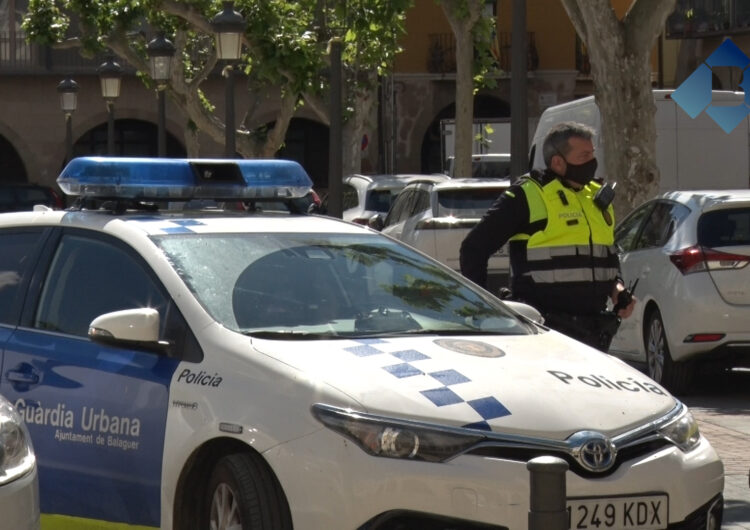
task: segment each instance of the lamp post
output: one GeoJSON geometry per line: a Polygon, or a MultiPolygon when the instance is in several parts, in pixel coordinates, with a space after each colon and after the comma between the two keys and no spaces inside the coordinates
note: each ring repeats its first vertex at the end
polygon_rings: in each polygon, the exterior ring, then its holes
{"type": "Polygon", "coordinates": [[[60,105],[65,117],[66,125],[66,163],[72,159],[72,113],[77,109],[77,93],[79,89],[78,84],[69,76],[58,84],[57,90],[60,95],[60,105]]]}
{"type": "Polygon", "coordinates": [[[109,56],[106,61],[99,66],[98,71],[100,77],[101,85],[102,95],[106,102],[108,114],[107,154],[111,156],[115,155],[114,140],[114,100],[119,97],[121,84],[122,69],[118,63],[114,61],[114,56],[109,56]]]}
{"type": "Polygon", "coordinates": [[[241,14],[233,9],[234,1],[223,1],[223,10],[212,18],[211,24],[216,36],[216,47],[218,59],[226,61],[228,65],[225,69],[227,80],[226,85],[225,112],[225,156],[232,159],[236,154],[235,140],[234,83],[234,74],[233,63],[241,58],[242,37],[245,30],[245,21],[241,14]]]}
{"type": "Polygon", "coordinates": [[[171,73],[172,60],[175,53],[175,48],[170,40],[165,38],[164,32],[160,32],[157,37],[150,41],[147,46],[147,52],[149,57],[151,78],[156,82],[158,103],[158,157],[166,157],[166,125],[165,92],[171,73]]]}

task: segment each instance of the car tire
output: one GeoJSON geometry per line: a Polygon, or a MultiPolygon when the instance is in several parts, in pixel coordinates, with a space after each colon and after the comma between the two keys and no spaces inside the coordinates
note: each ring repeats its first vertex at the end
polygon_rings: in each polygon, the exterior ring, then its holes
{"type": "Polygon", "coordinates": [[[694,365],[690,362],[676,362],[672,359],[662,317],[659,310],[654,308],[648,314],[644,336],[644,346],[646,351],[647,373],[651,378],[674,394],[687,394],[692,380],[694,365]]]}
{"type": "Polygon", "coordinates": [[[286,498],[276,478],[261,458],[248,452],[225,456],[219,460],[211,474],[205,499],[204,522],[200,527],[218,530],[225,530],[229,528],[240,528],[244,530],[292,530],[291,517],[286,498]]]}

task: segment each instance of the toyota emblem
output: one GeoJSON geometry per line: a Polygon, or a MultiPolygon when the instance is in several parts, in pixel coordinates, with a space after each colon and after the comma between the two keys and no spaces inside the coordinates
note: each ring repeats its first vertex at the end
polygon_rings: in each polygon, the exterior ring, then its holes
{"type": "Polygon", "coordinates": [[[613,443],[605,436],[597,432],[586,431],[577,433],[570,438],[573,445],[573,456],[584,469],[594,472],[604,472],[611,468],[615,463],[617,451],[613,443]]]}

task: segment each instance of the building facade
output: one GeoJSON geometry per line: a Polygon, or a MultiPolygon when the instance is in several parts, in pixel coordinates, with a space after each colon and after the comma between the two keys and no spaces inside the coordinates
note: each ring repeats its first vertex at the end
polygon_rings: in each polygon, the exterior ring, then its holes
{"type": "MultiPolygon", "coordinates": [[[[0,0],[0,180],[31,181],[52,186],[66,160],[65,119],[55,87],[68,75],[79,84],[77,109],[71,116],[74,156],[107,153],[107,107],[101,93],[97,69],[104,58],[83,59],[73,50],[54,50],[27,43],[20,25],[29,0],[0,0]]],[[[403,39],[404,52],[397,57],[393,74],[383,81],[379,94],[379,114],[362,140],[363,172],[426,173],[441,171],[439,120],[454,117],[455,93],[454,36],[436,0],[417,0],[407,15],[407,34],[403,39]]],[[[529,135],[545,107],[593,93],[586,54],[559,0],[527,0],[527,54],[529,135]]],[[[157,100],[155,91],[148,89],[125,64],[121,95],[114,103],[115,127],[115,154],[123,156],[157,156],[157,100]]],[[[497,88],[480,90],[475,99],[475,118],[509,119],[511,115],[510,81],[511,1],[507,0],[488,0],[485,13],[497,21],[493,55],[503,72],[497,77],[497,88]]],[[[316,186],[324,187],[328,177],[328,127],[303,107],[292,122],[281,156],[299,160],[312,176],[316,186]]],[[[167,156],[186,156],[188,118],[167,98],[167,156]]],[[[224,84],[219,74],[204,85],[218,115],[223,116],[224,84]]],[[[197,134],[198,157],[223,157],[223,146],[201,133],[197,134]]],[[[238,81],[235,102],[239,113],[250,99],[238,81]]],[[[677,51],[668,51],[663,61],[655,55],[653,72],[678,56],[677,51]]],[[[631,0],[612,0],[617,13],[622,14],[631,0]]],[[[667,50],[677,50],[677,41],[665,41],[667,50]]],[[[269,119],[274,116],[272,103],[266,106],[269,119]]]]}

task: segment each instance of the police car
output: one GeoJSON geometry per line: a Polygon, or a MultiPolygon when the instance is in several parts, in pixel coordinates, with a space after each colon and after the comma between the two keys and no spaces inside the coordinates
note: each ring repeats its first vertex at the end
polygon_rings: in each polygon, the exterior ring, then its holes
{"type": "Polygon", "coordinates": [[[527,529],[530,497],[527,461],[542,454],[567,460],[566,493],[572,528],[718,528],[722,515],[723,466],[686,407],[655,382],[623,363],[543,327],[528,306],[506,304],[427,256],[371,229],[336,219],[296,212],[295,200],[310,192],[311,181],[299,164],[287,161],[76,158],[62,171],[57,184],[77,201],[65,212],[39,206],[35,211],[0,215],[0,391],[15,405],[31,433],[38,458],[43,528],[314,529],[527,529]],[[290,212],[264,210],[265,201],[290,203],[290,212]],[[247,212],[220,209],[224,201],[244,202],[247,212]]]}

